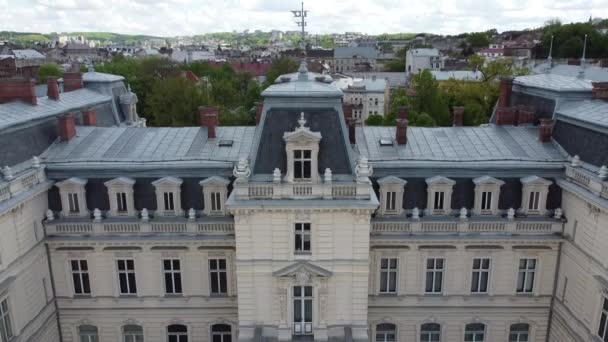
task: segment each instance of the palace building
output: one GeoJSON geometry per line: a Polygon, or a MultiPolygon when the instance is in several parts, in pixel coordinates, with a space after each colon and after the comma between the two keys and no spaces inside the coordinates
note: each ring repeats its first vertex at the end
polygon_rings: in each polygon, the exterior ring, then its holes
{"type": "Polygon", "coordinates": [[[175,128],[147,127],[137,114],[137,96],[127,89],[121,77],[93,72],[64,76],[63,93],[52,78],[47,96],[36,98],[29,82],[5,81],[0,84],[0,122],[0,342],[190,342],[275,341],[478,342],[608,342],[608,84],[549,74],[501,79],[499,100],[489,125],[463,127],[463,107],[453,108],[454,127],[408,127],[408,109],[400,109],[396,127],[360,127],[329,76],[308,72],[304,62],[296,73],[282,76],[262,93],[264,100],[256,109],[256,127],[220,127],[217,108],[200,107],[200,127],[175,128]]]}

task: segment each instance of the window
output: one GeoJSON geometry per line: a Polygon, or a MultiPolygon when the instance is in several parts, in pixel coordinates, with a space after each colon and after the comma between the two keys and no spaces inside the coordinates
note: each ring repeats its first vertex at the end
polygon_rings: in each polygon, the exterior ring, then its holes
{"type": "Polygon", "coordinates": [[[12,326],[9,307],[8,298],[4,298],[0,303],[0,340],[3,342],[8,342],[13,336],[12,326]]]}
{"type": "Polygon", "coordinates": [[[118,275],[119,277],[120,294],[127,295],[136,294],[137,292],[135,273],[134,264],[134,260],[130,259],[117,260],[118,275]]]}
{"type": "Polygon", "coordinates": [[[532,191],[529,196],[528,209],[531,210],[535,210],[535,211],[539,209],[539,204],[540,192],[536,191],[532,191]]]}
{"type": "Polygon", "coordinates": [[[396,340],[396,327],[394,324],[386,323],[381,323],[383,324],[379,324],[376,326],[376,330],[375,341],[378,342],[395,342],[396,340]]]}
{"type": "Polygon", "coordinates": [[[471,290],[472,293],[488,293],[488,285],[489,281],[491,260],[488,258],[474,258],[473,261],[472,273],[471,290]]]}
{"type": "Polygon", "coordinates": [[[312,303],[313,301],[312,286],[293,286],[293,302],[294,334],[299,335],[308,335],[312,334],[312,303]]]}
{"type": "Polygon", "coordinates": [[[144,342],[144,338],[143,329],[141,326],[135,325],[125,325],[123,328],[123,332],[124,342],[144,342]]]}
{"type": "Polygon", "coordinates": [[[392,191],[389,191],[385,193],[387,198],[386,203],[386,210],[389,211],[394,211],[396,207],[396,192],[392,191]]]}
{"type": "Polygon", "coordinates": [[[398,260],[397,258],[382,258],[380,265],[380,293],[396,293],[397,291],[398,260]]]}
{"type": "Polygon", "coordinates": [[[434,192],[434,204],[433,209],[436,210],[443,210],[444,208],[444,199],[445,193],[443,192],[434,192]]]}
{"type": "Polygon", "coordinates": [[[311,150],[294,150],[294,179],[299,180],[307,180],[311,178],[311,167],[312,163],[311,150]]]}
{"type": "Polygon", "coordinates": [[[118,192],[116,194],[117,212],[122,213],[124,213],[128,211],[127,200],[127,194],[124,192],[118,192]]]}
{"type": "Polygon", "coordinates": [[[174,196],[173,192],[164,192],[164,210],[167,211],[173,211],[174,209],[174,196]]]}
{"type": "Polygon", "coordinates": [[[483,211],[487,211],[492,209],[492,192],[487,191],[483,191],[485,192],[482,192],[481,206],[481,210],[483,211]]]}
{"type": "Polygon", "coordinates": [[[598,335],[604,342],[608,341],[608,298],[604,298],[598,331],[598,335]]]}
{"type": "Polygon", "coordinates": [[[421,331],[420,342],[439,342],[441,338],[441,328],[440,324],[434,323],[425,323],[427,324],[422,324],[421,329],[421,331]]]}
{"type": "Polygon", "coordinates": [[[231,330],[231,326],[227,324],[216,324],[211,327],[212,342],[232,342],[231,330]]]}
{"type": "Polygon", "coordinates": [[[97,327],[89,325],[81,325],[83,326],[79,326],[78,330],[79,332],[80,342],[98,342],[98,331],[97,327]]]}
{"type": "Polygon", "coordinates": [[[295,223],[295,252],[301,254],[309,254],[311,251],[311,223],[295,223]]]}
{"type": "Polygon", "coordinates": [[[212,192],[211,195],[211,210],[214,211],[218,211],[222,210],[221,207],[221,194],[218,192],[212,192]]]}
{"type": "Polygon", "coordinates": [[[211,294],[218,295],[227,295],[227,264],[226,259],[210,259],[209,264],[211,288],[211,294]]]}
{"type": "Polygon", "coordinates": [[[90,288],[90,284],[87,260],[70,260],[74,290],[74,295],[90,295],[91,291],[90,288]]]}
{"type": "Polygon", "coordinates": [[[485,325],[481,323],[470,323],[472,324],[468,324],[465,326],[465,330],[464,341],[467,342],[484,342],[485,334],[485,325]]]}
{"type": "Polygon", "coordinates": [[[425,293],[442,293],[442,286],[444,267],[444,258],[427,258],[426,275],[426,280],[425,293]]]}
{"type": "Polygon", "coordinates": [[[69,213],[76,214],[80,212],[78,198],[78,194],[76,193],[68,193],[68,197],[69,213]]]}
{"type": "Polygon", "coordinates": [[[182,294],[182,284],[180,263],[180,259],[163,259],[163,271],[165,286],[165,294],[182,294]]]}
{"type": "Polygon", "coordinates": [[[168,325],[167,332],[168,342],[188,342],[188,331],[186,326],[184,325],[178,324],[168,325]]]}
{"type": "Polygon", "coordinates": [[[533,291],[537,260],[535,259],[528,259],[524,258],[519,260],[519,268],[517,286],[517,293],[532,293],[533,291]]]}
{"type": "Polygon", "coordinates": [[[529,342],[529,325],[524,323],[520,323],[516,324],[512,324],[510,327],[509,340],[509,342],[529,342]]]}

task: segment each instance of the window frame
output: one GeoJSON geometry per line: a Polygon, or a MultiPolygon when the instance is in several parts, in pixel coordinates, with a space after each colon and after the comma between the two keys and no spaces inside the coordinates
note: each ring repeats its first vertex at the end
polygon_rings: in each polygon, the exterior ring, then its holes
{"type": "Polygon", "coordinates": [[[379,261],[379,280],[378,293],[384,295],[398,294],[399,284],[399,258],[392,256],[382,256],[379,261]],[[391,275],[395,276],[394,277],[395,287],[391,290],[390,284],[391,282],[391,275]],[[386,280],[384,284],[382,278],[382,274],[386,274],[386,280]],[[386,268],[383,267],[383,260],[387,260],[386,268]],[[394,261],[396,266],[392,267],[392,261],[394,261]]]}
{"type": "Polygon", "coordinates": [[[127,324],[122,326],[122,332],[123,342],[144,342],[145,340],[145,336],[143,327],[139,325],[135,324],[127,324]],[[127,332],[126,328],[128,327],[136,327],[140,330],[136,331],[131,331],[127,332]],[[141,337],[140,341],[137,337],[141,337]]]}
{"type": "Polygon", "coordinates": [[[74,296],[91,296],[91,284],[90,271],[87,259],[69,259],[68,261],[72,283],[72,290],[74,296]],[[75,275],[80,283],[81,293],[77,292],[76,280],[75,275]],[[78,270],[74,270],[74,262],[76,262],[78,266],[78,270]],[[86,267],[86,270],[82,270],[82,265],[83,261],[86,267]],[[86,287],[88,287],[88,292],[84,291],[86,287]],[[85,286],[85,278],[86,280],[87,286],[85,286]]]}
{"type": "Polygon", "coordinates": [[[85,324],[77,326],[77,330],[79,341],[80,342],[99,342],[99,329],[97,326],[85,324]],[[83,332],[81,329],[84,327],[90,327],[94,328],[94,333],[92,332],[83,332]]]}
{"type": "Polygon", "coordinates": [[[227,212],[225,207],[225,203],[227,198],[227,187],[230,182],[225,178],[217,176],[213,176],[199,182],[199,183],[202,188],[203,200],[204,204],[203,209],[203,214],[210,216],[225,216],[227,212]],[[219,207],[213,207],[218,204],[219,202],[219,207]]]}
{"type": "Polygon", "coordinates": [[[299,147],[292,150],[293,158],[293,168],[294,172],[293,177],[294,182],[310,182],[312,179],[312,173],[313,153],[312,149],[308,148],[299,147]],[[298,169],[300,169],[300,173],[303,177],[297,177],[298,169]],[[305,177],[307,170],[309,177],[305,177]],[[300,163],[300,167],[297,167],[297,163],[300,163]],[[309,157],[306,157],[306,153],[308,153],[309,157]],[[296,156],[299,152],[300,157],[296,156]],[[306,170],[307,166],[310,169],[306,170]]]}
{"type": "Polygon", "coordinates": [[[426,215],[450,215],[452,212],[451,203],[453,188],[456,183],[454,180],[441,176],[435,176],[426,179],[427,187],[427,200],[426,215]],[[442,199],[442,208],[436,208],[436,193],[444,193],[438,196],[442,199]]]}
{"type": "Polygon", "coordinates": [[[463,342],[489,342],[486,340],[487,334],[487,325],[483,323],[469,323],[465,325],[463,342]],[[479,330],[472,330],[474,329],[469,330],[467,329],[468,327],[473,325],[477,325],[478,324],[483,326],[483,331],[479,330]],[[467,334],[474,334],[472,339],[467,340],[467,334]],[[481,333],[482,334],[482,338],[481,340],[477,339],[477,335],[481,333]]]}
{"type": "Polygon", "coordinates": [[[402,215],[404,211],[403,206],[403,198],[407,181],[394,176],[389,176],[381,178],[377,181],[380,187],[380,195],[379,197],[381,202],[378,210],[380,215],[402,215]],[[395,203],[392,209],[389,206],[390,200],[395,203]],[[388,194],[394,192],[394,198],[389,198],[393,195],[388,194]]]}
{"type": "Polygon", "coordinates": [[[608,339],[608,293],[604,293],[602,296],[602,299],[600,307],[600,314],[598,318],[598,323],[596,333],[599,338],[604,340],[608,339]],[[602,329],[603,331],[603,337],[602,334],[602,329]]]}
{"type": "Polygon", "coordinates": [[[181,197],[181,186],[183,182],[180,178],[169,176],[157,180],[151,183],[155,188],[157,206],[156,215],[168,217],[178,217],[182,216],[184,212],[182,208],[181,197]],[[166,203],[165,198],[169,198],[168,193],[171,193],[173,208],[171,210],[169,203],[166,203]]]}
{"type": "Polygon", "coordinates": [[[441,341],[442,333],[442,326],[440,323],[428,322],[420,325],[419,341],[422,342],[434,342],[433,337],[436,336],[437,340],[435,341],[441,341]],[[425,330],[425,328],[431,326],[431,325],[435,325],[439,327],[439,329],[437,330],[425,330]]]}
{"type": "Polygon", "coordinates": [[[425,261],[423,282],[424,286],[424,294],[429,295],[438,295],[443,293],[444,289],[445,278],[446,266],[446,258],[438,256],[431,256],[424,259],[425,261]],[[432,291],[427,291],[428,286],[428,280],[427,276],[430,271],[432,274],[432,291]],[[441,274],[441,278],[440,287],[439,291],[435,291],[436,285],[437,274],[441,274]],[[428,268],[428,264],[429,260],[433,260],[433,268],[431,269],[428,268]],[[437,260],[442,260],[442,268],[437,268],[437,260]]]}
{"type": "Polygon", "coordinates": [[[475,185],[474,192],[474,202],[473,213],[477,215],[487,215],[496,216],[499,212],[498,206],[500,198],[501,187],[506,183],[504,181],[488,176],[482,176],[472,180],[475,185]],[[488,201],[488,196],[489,198],[489,204],[488,201]]]}
{"type": "Polygon", "coordinates": [[[118,290],[119,296],[137,296],[138,292],[135,259],[131,257],[127,258],[117,258],[115,263],[116,267],[117,276],[118,284],[118,290]],[[121,281],[121,274],[125,274],[127,287],[129,292],[122,292],[121,281]],[[135,288],[134,293],[131,289],[130,279],[129,274],[133,274],[134,288],[135,288]],[[120,270],[119,262],[123,261],[125,266],[125,270],[120,270]],[[128,261],[131,261],[133,265],[133,269],[128,271],[128,261]]]}
{"type": "Polygon", "coordinates": [[[548,212],[547,207],[547,203],[549,192],[549,188],[553,183],[552,181],[534,175],[519,179],[522,184],[522,198],[520,211],[525,215],[543,216],[548,212]],[[536,209],[533,208],[536,206],[531,206],[531,199],[538,203],[536,209]],[[537,197],[532,195],[535,191],[539,193],[537,197]]]}
{"type": "Polygon", "coordinates": [[[536,257],[520,257],[518,260],[518,274],[516,278],[516,294],[521,295],[531,295],[535,294],[536,283],[537,281],[537,276],[539,269],[539,259],[536,257]],[[533,274],[532,281],[532,286],[530,290],[526,290],[526,285],[530,274],[533,274]],[[534,260],[534,268],[528,268],[528,265],[531,260],[534,260]],[[523,277],[522,284],[522,289],[523,290],[519,291],[520,277],[523,277]],[[522,263],[525,259],[525,268],[521,268],[522,263]]]}
{"type": "Polygon", "coordinates": [[[190,329],[187,325],[183,324],[175,323],[177,324],[171,324],[165,327],[166,332],[167,342],[171,342],[171,337],[173,336],[177,337],[176,342],[188,342],[190,340],[189,337],[189,333],[190,329]],[[176,326],[185,327],[187,331],[183,332],[170,332],[169,330],[172,326],[176,326]],[[184,341],[183,337],[185,337],[185,341],[184,341]]]}
{"type": "Polygon", "coordinates": [[[210,330],[211,337],[210,338],[210,342],[213,342],[215,336],[219,336],[220,337],[220,341],[218,342],[234,342],[232,333],[234,329],[233,328],[231,324],[223,323],[215,323],[211,325],[210,330]],[[230,328],[229,332],[223,331],[214,331],[214,327],[218,327],[216,326],[226,326],[230,328]],[[230,336],[230,340],[228,341],[225,340],[226,336],[230,336]]]}
{"type": "Polygon", "coordinates": [[[294,255],[312,255],[312,222],[295,222],[293,226],[293,241],[294,255]],[[300,242],[298,247],[298,236],[301,238],[299,240],[300,242]],[[308,249],[305,248],[308,240],[308,249]]]}
{"type": "Polygon", "coordinates": [[[396,324],[387,322],[385,323],[379,323],[374,326],[374,341],[377,342],[397,342],[398,340],[398,328],[396,324]],[[387,326],[391,325],[393,329],[392,330],[386,329],[380,329],[378,328],[383,325],[387,326]],[[379,340],[378,336],[383,334],[384,338],[379,340]],[[393,339],[388,338],[388,334],[389,335],[393,334],[393,339]]]}
{"type": "Polygon", "coordinates": [[[124,177],[119,177],[104,183],[108,191],[110,205],[110,209],[109,211],[110,215],[118,217],[131,216],[135,216],[137,212],[134,205],[134,192],[133,187],[135,183],[135,179],[124,177]]]}
{"type": "Polygon", "coordinates": [[[514,323],[509,326],[509,335],[507,340],[510,342],[528,342],[532,341],[531,336],[532,335],[531,330],[531,325],[527,323],[514,323]],[[522,330],[514,330],[514,328],[519,328],[519,326],[523,326],[525,325],[527,329],[524,332],[523,328],[522,330]],[[526,334],[526,338],[524,341],[522,338],[522,334],[526,334]],[[515,339],[513,339],[514,334],[515,335],[515,339]]]}
{"type": "Polygon", "coordinates": [[[13,320],[11,312],[11,305],[9,296],[0,297],[0,341],[7,342],[11,340],[15,337],[14,333],[15,333],[13,320]]]}
{"type": "Polygon", "coordinates": [[[72,177],[55,184],[59,190],[61,200],[62,208],[61,214],[65,217],[89,217],[89,212],[87,208],[86,193],[86,189],[85,187],[88,181],[82,178],[72,177]]]}
{"type": "Polygon", "coordinates": [[[163,276],[163,280],[164,294],[170,296],[179,296],[183,295],[183,289],[182,264],[181,259],[177,258],[162,258],[161,261],[161,267],[163,276]],[[172,289],[171,293],[167,288],[167,276],[169,276],[171,280],[172,289]],[[179,279],[179,285],[180,291],[176,291],[176,279],[179,279]],[[166,269],[165,261],[169,261],[170,269],[166,269]],[[178,268],[176,271],[174,262],[177,262],[178,268]]]}
{"type": "Polygon", "coordinates": [[[208,259],[209,281],[209,292],[211,296],[221,297],[222,296],[229,296],[229,278],[228,276],[229,272],[228,257],[211,257],[208,259]],[[217,275],[216,285],[217,287],[217,291],[214,291],[213,286],[214,288],[213,279],[213,274],[217,275]],[[225,286],[225,291],[222,292],[222,278],[225,286]],[[216,261],[216,268],[212,268],[212,261],[216,261]],[[224,261],[224,269],[221,268],[221,261],[224,261]]]}
{"type": "Polygon", "coordinates": [[[491,289],[492,267],[492,258],[485,256],[479,256],[472,259],[471,273],[470,294],[482,295],[489,294],[491,289]],[[486,276],[485,281],[485,286],[486,290],[484,291],[481,290],[482,286],[482,276],[485,272],[486,276]],[[477,272],[478,274],[476,289],[474,289],[475,283],[474,279],[477,272]],[[476,269],[475,265],[476,260],[479,260],[479,267],[476,269]],[[487,268],[484,267],[484,261],[488,262],[487,268]]]}

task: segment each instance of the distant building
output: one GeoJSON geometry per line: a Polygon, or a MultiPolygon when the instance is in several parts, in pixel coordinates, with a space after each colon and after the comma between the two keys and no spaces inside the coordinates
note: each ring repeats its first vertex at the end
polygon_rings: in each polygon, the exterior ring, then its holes
{"type": "Polygon", "coordinates": [[[9,49],[9,54],[0,54],[0,77],[13,77],[18,76],[26,79],[35,78],[37,77],[39,67],[46,62],[46,56],[38,51],[31,49],[9,49]]]}
{"type": "Polygon", "coordinates": [[[354,72],[377,71],[377,63],[378,53],[376,49],[372,47],[336,47],[334,50],[334,59],[332,67],[332,72],[344,73],[347,72],[354,72]]]}
{"type": "Polygon", "coordinates": [[[374,76],[370,78],[356,78],[348,77],[338,79],[332,83],[344,92],[343,102],[353,104],[353,117],[358,124],[362,124],[371,115],[379,115],[383,116],[388,112],[389,96],[389,90],[388,81],[382,78],[374,76]]]}
{"type": "Polygon", "coordinates": [[[416,49],[411,49],[407,51],[406,56],[406,73],[408,76],[414,73],[418,73],[422,71],[427,69],[434,70],[442,70],[444,62],[441,57],[439,50],[432,48],[420,48],[416,49]]]}
{"type": "Polygon", "coordinates": [[[196,51],[172,50],[171,59],[179,63],[183,63],[188,64],[197,61],[211,61],[216,60],[216,56],[214,51],[206,51],[202,50],[196,51]]]}
{"type": "Polygon", "coordinates": [[[479,55],[487,58],[494,59],[503,57],[505,54],[505,49],[504,45],[500,44],[490,44],[489,48],[486,48],[479,51],[478,54],[479,55]]]}
{"type": "Polygon", "coordinates": [[[444,70],[434,70],[430,71],[434,78],[438,81],[446,81],[452,79],[463,81],[480,81],[483,77],[482,73],[478,71],[462,70],[454,70],[450,71],[444,70]]]}

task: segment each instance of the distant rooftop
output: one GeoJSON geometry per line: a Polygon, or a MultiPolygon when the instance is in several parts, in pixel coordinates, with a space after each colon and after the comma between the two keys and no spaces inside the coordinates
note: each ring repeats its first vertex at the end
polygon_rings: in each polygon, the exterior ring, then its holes
{"type": "Polygon", "coordinates": [[[82,74],[83,81],[86,82],[110,82],[123,81],[126,79],[122,76],[116,75],[113,74],[103,73],[93,71],[89,71],[82,74]]]}
{"type": "Polygon", "coordinates": [[[514,84],[522,85],[524,86],[551,90],[561,92],[575,92],[580,91],[589,92],[593,89],[592,83],[590,80],[564,76],[552,74],[540,74],[536,75],[519,76],[514,79],[514,84]]]}
{"type": "Polygon", "coordinates": [[[16,59],[45,59],[46,57],[45,55],[35,50],[31,49],[24,49],[22,50],[12,50],[13,53],[16,59]]]}
{"type": "Polygon", "coordinates": [[[351,58],[355,55],[362,58],[375,59],[379,56],[377,50],[373,47],[336,47],[334,50],[334,58],[351,58]]]}
{"type": "Polygon", "coordinates": [[[284,75],[278,77],[275,83],[262,92],[262,97],[319,97],[328,98],[343,97],[342,91],[330,83],[334,80],[328,75],[313,73],[307,70],[305,63],[301,63],[298,72],[284,75]]]}
{"type": "Polygon", "coordinates": [[[437,81],[445,81],[450,79],[463,80],[467,80],[474,81],[482,79],[483,76],[481,72],[477,71],[463,70],[448,71],[438,70],[430,70],[431,74],[434,76],[437,81]]]}
{"type": "Polygon", "coordinates": [[[558,117],[564,117],[568,122],[568,119],[579,121],[590,124],[594,126],[601,126],[608,129],[608,102],[603,100],[579,100],[577,101],[568,101],[560,103],[555,112],[558,117]]]}
{"type": "Polygon", "coordinates": [[[428,57],[435,56],[440,56],[439,50],[434,48],[416,48],[418,49],[414,49],[410,50],[412,55],[419,56],[430,56],[428,57]]]}
{"type": "Polygon", "coordinates": [[[583,74],[583,78],[588,80],[595,81],[608,81],[608,68],[604,68],[595,66],[587,66],[583,67],[576,65],[558,64],[551,67],[547,61],[533,68],[533,72],[540,74],[544,74],[546,73],[563,76],[574,77],[578,77],[582,69],[583,74]]]}

